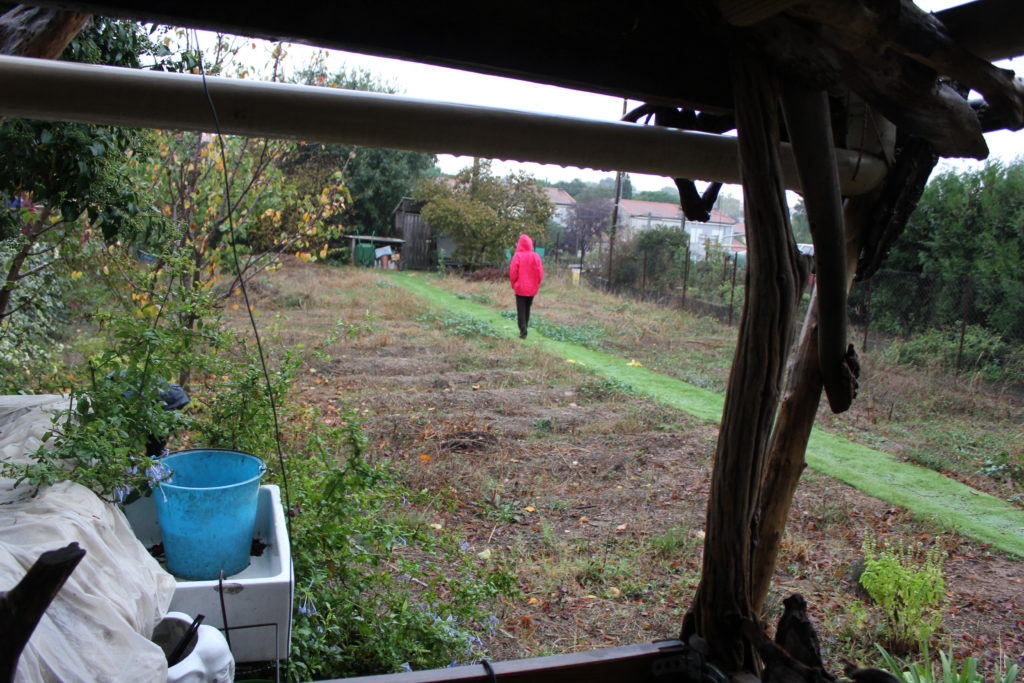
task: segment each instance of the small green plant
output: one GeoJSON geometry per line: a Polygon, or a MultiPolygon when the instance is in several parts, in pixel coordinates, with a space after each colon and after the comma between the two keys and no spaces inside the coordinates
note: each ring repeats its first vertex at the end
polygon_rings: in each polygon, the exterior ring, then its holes
{"type": "Polygon", "coordinates": [[[604,379],[597,379],[591,380],[585,383],[578,388],[578,393],[587,398],[595,400],[606,400],[612,398],[635,395],[636,391],[630,384],[614,378],[608,378],[604,379]]]}
{"type": "Polygon", "coordinates": [[[653,537],[650,542],[656,556],[665,558],[683,554],[688,550],[696,546],[699,540],[692,532],[690,528],[684,525],[674,525],[660,535],[653,537]]]}
{"type": "Polygon", "coordinates": [[[489,306],[494,304],[493,298],[485,294],[477,293],[466,294],[462,293],[456,293],[455,296],[459,299],[472,301],[480,304],[489,306]]]}
{"type": "Polygon", "coordinates": [[[554,420],[550,417],[544,417],[542,418],[537,418],[533,423],[534,430],[539,433],[551,433],[554,429],[554,420]]]}
{"type": "MultiPolygon", "coordinates": [[[[603,346],[603,339],[607,336],[603,329],[594,325],[571,325],[549,322],[543,315],[535,314],[531,316],[530,327],[547,338],[557,341],[578,344],[589,348],[598,349],[603,346]]],[[[504,311],[500,314],[507,319],[514,320],[518,317],[516,311],[504,311]]]]}
{"type": "Polygon", "coordinates": [[[497,330],[489,323],[469,315],[450,313],[446,312],[441,319],[441,327],[448,333],[463,337],[494,337],[498,336],[497,330]]]}
{"type": "MultiPolygon", "coordinates": [[[[950,653],[939,650],[939,669],[931,660],[925,647],[923,662],[909,663],[902,662],[881,646],[876,644],[884,662],[883,666],[908,683],[984,683],[987,677],[979,671],[979,660],[969,656],[962,659],[958,668],[956,658],[950,653]]],[[[1019,673],[1019,667],[1005,656],[993,668],[991,680],[995,683],[1014,683],[1019,673]]]]}
{"type": "Polygon", "coordinates": [[[925,649],[933,633],[940,627],[945,600],[945,583],[943,571],[945,552],[937,545],[925,550],[920,547],[910,548],[901,543],[880,545],[873,539],[867,536],[862,544],[865,566],[859,580],[882,612],[890,649],[900,652],[910,652],[915,646],[925,649]]]}

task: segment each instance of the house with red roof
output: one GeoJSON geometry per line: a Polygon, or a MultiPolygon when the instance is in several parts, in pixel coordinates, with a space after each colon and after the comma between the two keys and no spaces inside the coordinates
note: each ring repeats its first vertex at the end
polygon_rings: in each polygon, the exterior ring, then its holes
{"type": "Polygon", "coordinates": [[[568,227],[572,225],[576,214],[576,201],[569,193],[562,189],[553,187],[543,187],[542,189],[550,202],[554,208],[553,221],[563,227],[568,227]]]}
{"type": "Polygon", "coordinates": [[[746,251],[744,225],[728,215],[713,209],[707,222],[686,221],[679,204],[626,199],[620,201],[619,234],[625,239],[629,239],[641,231],[657,228],[676,228],[686,230],[690,238],[690,250],[694,258],[702,258],[705,252],[705,244],[710,242],[721,245],[732,252],[746,251]]]}

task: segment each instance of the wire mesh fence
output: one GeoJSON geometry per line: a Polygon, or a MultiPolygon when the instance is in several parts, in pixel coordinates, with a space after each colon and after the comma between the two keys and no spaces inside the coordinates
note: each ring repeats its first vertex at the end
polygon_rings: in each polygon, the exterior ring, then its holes
{"type": "MultiPolygon", "coordinates": [[[[879,270],[871,279],[854,284],[849,300],[850,340],[862,352],[882,355],[891,362],[935,369],[955,375],[972,375],[988,381],[1017,386],[1024,385],[1024,290],[1017,291],[1021,284],[967,275],[954,278],[941,278],[917,272],[879,270]]],[[[583,273],[588,285],[632,298],[715,318],[726,324],[738,325],[744,300],[746,275],[743,259],[728,253],[696,261],[688,252],[675,269],[663,271],[654,276],[636,268],[632,277],[615,276],[612,281],[592,271],[583,273]]],[[[799,321],[803,318],[814,276],[810,278],[804,291],[799,321]]]]}

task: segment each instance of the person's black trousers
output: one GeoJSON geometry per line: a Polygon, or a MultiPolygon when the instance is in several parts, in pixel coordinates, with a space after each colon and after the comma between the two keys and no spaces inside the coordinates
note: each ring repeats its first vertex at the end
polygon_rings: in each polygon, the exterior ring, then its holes
{"type": "Polygon", "coordinates": [[[533,298],[533,296],[526,296],[516,295],[517,313],[517,317],[520,334],[520,338],[525,338],[527,335],[527,330],[533,298]]]}

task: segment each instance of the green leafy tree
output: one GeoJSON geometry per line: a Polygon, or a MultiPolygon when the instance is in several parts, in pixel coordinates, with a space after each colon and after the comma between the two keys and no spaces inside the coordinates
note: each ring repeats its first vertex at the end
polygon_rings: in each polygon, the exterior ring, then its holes
{"type": "MultiPolygon", "coordinates": [[[[275,263],[280,254],[293,253],[305,261],[326,257],[328,241],[339,234],[342,227],[334,220],[349,200],[339,171],[324,174],[312,183],[296,183],[282,172],[278,163],[296,148],[291,141],[221,136],[184,132],[161,131],[156,134],[154,158],[141,160],[132,167],[132,181],[148,191],[153,210],[147,213],[147,224],[135,244],[161,257],[166,254],[187,255],[192,268],[177,270],[167,278],[177,280],[172,289],[179,291],[215,289],[221,302],[235,292],[240,280],[247,281],[275,263]]],[[[275,47],[267,69],[273,77],[279,74],[284,52],[281,46],[275,47]]],[[[193,328],[200,319],[186,308],[177,322],[187,329],[193,328]]],[[[229,59],[235,52],[220,40],[214,58],[229,59]]],[[[225,63],[212,61],[212,71],[225,71],[225,63]]],[[[178,379],[184,386],[190,381],[187,371],[178,379]]]]}
{"type": "Polygon", "coordinates": [[[1016,343],[1024,342],[1024,160],[1007,164],[992,162],[979,169],[962,173],[948,171],[931,179],[904,233],[895,244],[886,263],[887,269],[853,291],[862,299],[870,288],[872,322],[906,334],[928,326],[949,328],[963,322],[980,325],[1016,343]]]}
{"type": "MultiPolygon", "coordinates": [[[[127,178],[126,167],[130,159],[144,156],[150,148],[148,131],[61,122],[7,119],[0,126],[0,369],[7,390],[36,388],[53,389],[48,382],[62,348],[58,338],[59,327],[67,314],[64,293],[71,290],[67,275],[79,272],[85,258],[105,241],[131,238],[139,223],[140,196],[127,178]]],[[[187,51],[176,53],[159,40],[163,31],[148,32],[133,22],[96,18],[70,43],[61,56],[63,60],[162,70],[186,70],[196,64],[196,54],[187,51]]]]}
{"type": "Polygon", "coordinates": [[[543,243],[549,221],[553,214],[553,209],[537,180],[527,174],[517,173],[501,178],[492,174],[490,161],[478,161],[473,167],[463,170],[452,181],[438,180],[422,180],[417,187],[417,197],[426,202],[421,214],[434,232],[452,237],[458,245],[455,255],[469,265],[477,266],[504,262],[504,249],[514,247],[520,233],[528,233],[537,243],[543,243]]]}
{"type": "MultiPolygon", "coordinates": [[[[411,195],[416,182],[422,177],[436,175],[436,155],[410,151],[361,147],[337,144],[304,143],[299,145],[282,159],[279,166],[297,186],[323,185],[331,174],[342,171],[352,200],[335,220],[349,226],[349,230],[362,234],[383,235],[393,233],[392,213],[402,197],[411,195]]],[[[299,74],[297,80],[306,84],[353,90],[394,94],[398,89],[368,71],[360,69],[342,69],[328,76],[321,61],[317,61],[299,74]]]]}
{"type": "Polygon", "coordinates": [[[812,243],[812,236],[810,231],[809,222],[802,197],[791,211],[791,223],[794,235],[795,241],[800,244],[808,244],[812,243]]]}
{"type": "Polygon", "coordinates": [[[635,192],[632,198],[637,200],[678,204],[679,202],[679,195],[678,190],[674,187],[666,187],[660,190],[652,191],[645,191],[635,192]]]}
{"type": "MultiPolygon", "coordinates": [[[[33,308],[32,302],[16,293],[20,281],[36,276],[74,251],[61,249],[81,239],[83,228],[98,227],[109,241],[134,229],[139,200],[123,172],[128,157],[145,149],[148,133],[127,129],[61,122],[9,119],[0,124],[0,238],[4,243],[2,271],[5,277],[0,290],[0,322],[14,311],[33,308]]],[[[188,68],[193,55],[174,56],[166,46],[152,41],[140,24],[97,18],[69,44],[60,58],[71,61],[141,68],[145,59],[148,67],[162,70],[188,68]]]]}

